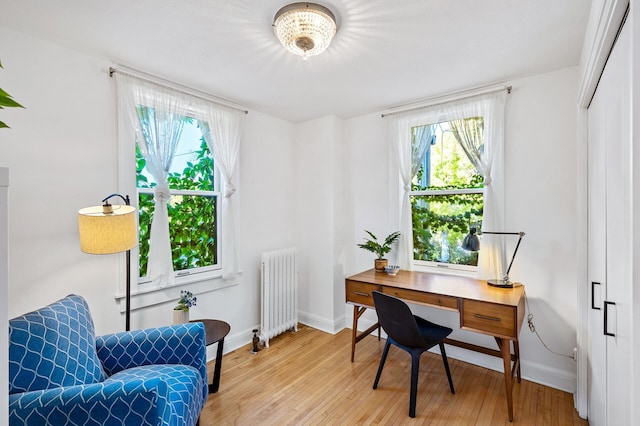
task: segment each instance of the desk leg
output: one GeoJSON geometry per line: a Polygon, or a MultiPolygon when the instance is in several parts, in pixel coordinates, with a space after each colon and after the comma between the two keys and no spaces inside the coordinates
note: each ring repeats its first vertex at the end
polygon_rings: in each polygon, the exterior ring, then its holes
{"type": "Polygon", "coordinates": [[[367,309],[366,307],[362,307],[354,306],[352,337],[351,358],[351,362],[354,362],[355,353],[355,349],[356,343],[377,329],[380,336],[380,327],[379,323],[376,323],[358,335],[357,328],[359,318],[362,316],[367,309]]]}
{"type": "Polygon", "coordinates": [[[366,308],[362,308],[354,305],[352,332],[351,358],[351,362],[354,362],[355,352],[355,348],[357,340],[357,329],[359,317],[363,314],[366,308]]]}
{"type": "Polygon", "coordinates": [[[510,340],[498,338],[496,336],[496,341],[497,341],[501,351],[503,360],[506,391],[508,407],[508,411],[509,421],[513,423],[513,397],[512,393],[513,387],[513,373],[511,367],[511,355],[510,340]]]}
{"type": "Polygon", "coordinates": [[[521,383],[521,369],[520,358],[519,347],[519,343],[516,339],[515,341],[513,341],[515,357],[516,359],[517,367],[516,371],[518,384],[519,383],[521,383]]]}
{"type": "Polygon", "coordinates": [[[223,352],[224,338],[217,343],[217,352],[215,364],[214,373],[212,384],[209,385],[209,393],[217,393],[219,389],[221,370],[223,352]]]}

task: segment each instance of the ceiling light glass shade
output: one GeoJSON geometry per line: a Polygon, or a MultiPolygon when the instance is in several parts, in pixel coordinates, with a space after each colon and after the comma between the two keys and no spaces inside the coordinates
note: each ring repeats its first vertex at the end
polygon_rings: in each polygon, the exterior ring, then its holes
{"type": "Polygon", "coordinates": [[[137,228],[135,211],[135,207],[124,205],[112,206],[112,212],[105,211],[103,206],[88,207],[80,210],[78,214],[79,234],[80,238],[81,250],[86,253],[93,254],[108,254],[117,253],[129,250],[137,245],[137,228]]]}
{"type": "Polygon", "coordinates": [[[306,59],[311,56],[322,53],[329,45],[336,32],[336,22],[333,13],[325,7],[312,3],[294,3],[281,8],[274,17],[274,32],[284,47],[293,53],[306,59]]]}

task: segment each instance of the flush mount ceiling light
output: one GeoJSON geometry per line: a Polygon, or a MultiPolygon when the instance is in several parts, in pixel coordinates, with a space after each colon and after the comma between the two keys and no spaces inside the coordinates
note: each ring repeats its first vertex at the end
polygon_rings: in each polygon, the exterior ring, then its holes
{"type": "Polygon", "coordinates": [[[301,2],[290,4],[280,9],[275,15],[273,25],[276,36],[287,50],[306,59],[311,56],[319,54],[325,50],[329,45],[336,32],[336,23],[335,16],[328,8],[312,3],[301,2]]]}

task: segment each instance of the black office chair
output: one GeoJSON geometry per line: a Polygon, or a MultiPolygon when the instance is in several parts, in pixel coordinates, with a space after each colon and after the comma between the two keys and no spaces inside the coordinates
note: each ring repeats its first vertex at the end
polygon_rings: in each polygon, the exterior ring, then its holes
{"type": "Polygon", "coordinates": [[[374,290],[373,295],[375,307],[380,324],[388,336],[373,386],[373,390],[377,388],[383,367],[387,357],[391,343],[410,353],[412,360],[410,400],[409,417],[415,417],[416,398],[420,357],[422,353],[439,344],[449,384],[451,393],[455,394],[454,388],[444,346],[444,339],[451,333],[452,329],[432,323],[420,317],[413,315],[408,305],[400,299],[374,290]]]}

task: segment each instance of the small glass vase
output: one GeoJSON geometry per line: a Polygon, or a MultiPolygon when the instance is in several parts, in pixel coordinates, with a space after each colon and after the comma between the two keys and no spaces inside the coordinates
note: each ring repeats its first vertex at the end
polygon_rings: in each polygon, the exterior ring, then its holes
{"type": "Polygon", "coordinates": [[[189,311],[181,310],[173,310],[173,324],[183,324],[189,322],[189,311]]]}

